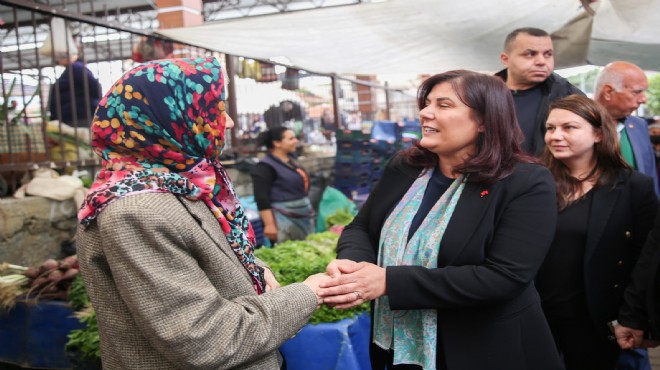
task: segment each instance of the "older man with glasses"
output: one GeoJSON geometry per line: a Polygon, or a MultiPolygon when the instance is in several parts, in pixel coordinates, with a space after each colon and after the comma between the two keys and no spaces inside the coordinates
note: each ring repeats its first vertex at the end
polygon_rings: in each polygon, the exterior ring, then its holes
{"type": "Polygon", "coordinates": [[[648,132],[648,125],[644,119],[630,115],[639,108],[639,106],[647,101],[646,94],[648,87],[648,80],[643,70],[634,64],[622,61],[616,61],[607,65],[600,73],[596,80],[595,93],[595,100],[604,106],[617,123],[617,131],[619,135],[622,154],[631,167],[653,178],[656,186],[656,193],[658,193],[658,178],[655,167],[655,156],[648,132]]]}

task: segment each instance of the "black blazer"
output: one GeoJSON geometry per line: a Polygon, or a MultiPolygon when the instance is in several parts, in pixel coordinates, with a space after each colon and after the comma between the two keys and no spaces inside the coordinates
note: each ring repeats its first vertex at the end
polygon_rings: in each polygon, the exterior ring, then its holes
{"type": "Polygon", "coordinates": [[[647,237],[652,228],[658,205],[653,179],[636,171],[629,173],[621,169],[618,180],[612,189],[611,185],[594,189],[587,234],[584,267],[584,276],[587,305],[591,317],[601,335],[614,339],[607,323],[616,319],[623,300],[624,291],[630,282],[632,272],[647,237]]]}
{"type": "MultiPolygon", "coordinates": [[[[624,294],[623,303],[619,310],[618,321],[625,326],[653,333],[653,338],[658,340],[660,333],[660,277],[660,219],[660,213],[655,216],[655,223],[644,243],[627,286],[624,294]]],[[[656,214],[658,204],[658,200],[649,200],[647,196],[637,195],[638,192],[636,188],[631,198],[636,199],[638,204],[630,206],[639,219],[641,234],[634,238],[634,243],[629,246],[635,253],[639,253],[640,240],[645,236],[644,232],[652,221],[654,217],[640,219],[645,215],[656,214]],[[638,207],[643,208],[638,211],[638,207]]],[[[635,263],[635,259],[630,262],[635,263]]]]}
{"type": "MultiPolygon", "coordinates": [[[[519,164],[509,177],[490,185],[470,183],[466,185],[441,242],[437,269],[429,269],[418,266],[393,266],[386,269],[386,286],[391,308],[395,310],[432,308],[438,310],[439,344],[438,348],[439,368],[443,367],[442,358],[449,370],[480,369],[563,369],[562,365],[541,309],[538,295],[533,285],[533,279],[547,252],[554,234],[557,213],[554,182],[548,170],[538,164],[519,164]]],[[[338,242],[338,258],[376,263],[381,229],[386,216],[402,197],[422,170],[407,165],[396,156],[386,168],[381,179],[352,223],[346,227],[338,242]]],[[[372,345],[371,356],[374,370],[384,369],[386,352],[372,345]]]]}

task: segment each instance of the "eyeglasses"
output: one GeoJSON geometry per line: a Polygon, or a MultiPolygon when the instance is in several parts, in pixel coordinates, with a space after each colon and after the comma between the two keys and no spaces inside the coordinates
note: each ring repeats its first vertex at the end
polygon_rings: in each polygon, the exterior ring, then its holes
{"type": "MultiPolygon", "coordinates": [[[[632,95],[636,97],[646,93],[647,91],[647,89],[643,88],[637,88],[637,89],[626,86],[625,89],[625,90],[629,91],[632,95]]],[[[615,89],[616,92],[622,92],[624,91],[617,90],[615,89]]]]}

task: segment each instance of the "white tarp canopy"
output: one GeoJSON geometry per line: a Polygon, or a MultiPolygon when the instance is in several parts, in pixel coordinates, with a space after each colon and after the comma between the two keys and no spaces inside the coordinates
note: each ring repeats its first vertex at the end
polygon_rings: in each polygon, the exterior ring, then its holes
{"type": "Polygon", "coordinates": [[[178,41],[230,54],[264,60],[289,61],[293,66],[320,73],[361,74],[435,73],[458,68],[494,72],[502,67],[499,57],[506,35],[515,28],[531,26],[541,28],[553,34],[557,51],[557,67],[564,67],[588,64],[603,65],[613,60],[629,60],[648,70],[660,70],[660,0],[599,0],[591,4],[596,13],[593,17],[586,14],[578,0],[509,0],[495,1],[473,0],[391,0],[386,2],[370,3],[237,19],[184,28],[161,30],[157,32],[178,41]]]}

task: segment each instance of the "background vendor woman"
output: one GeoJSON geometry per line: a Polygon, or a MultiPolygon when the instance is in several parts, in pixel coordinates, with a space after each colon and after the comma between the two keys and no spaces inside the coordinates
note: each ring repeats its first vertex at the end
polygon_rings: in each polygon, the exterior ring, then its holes
{"type": "Polygon", "coordinates": [[[268,153],[254,168],[251,173],[255,198],[259,212],[264,224],[264,235],[273,242],[282,242],[288,240],[301,240],[314,231],[313,216],[313,209],[308,197],[309,185],[309,177],[307,173],[294,158],[293,153],[295,152],[298,141],[293,131],[285,127],[275,127],[263,133],[261,137],[261,144],[266,146],[268,153]]]}

